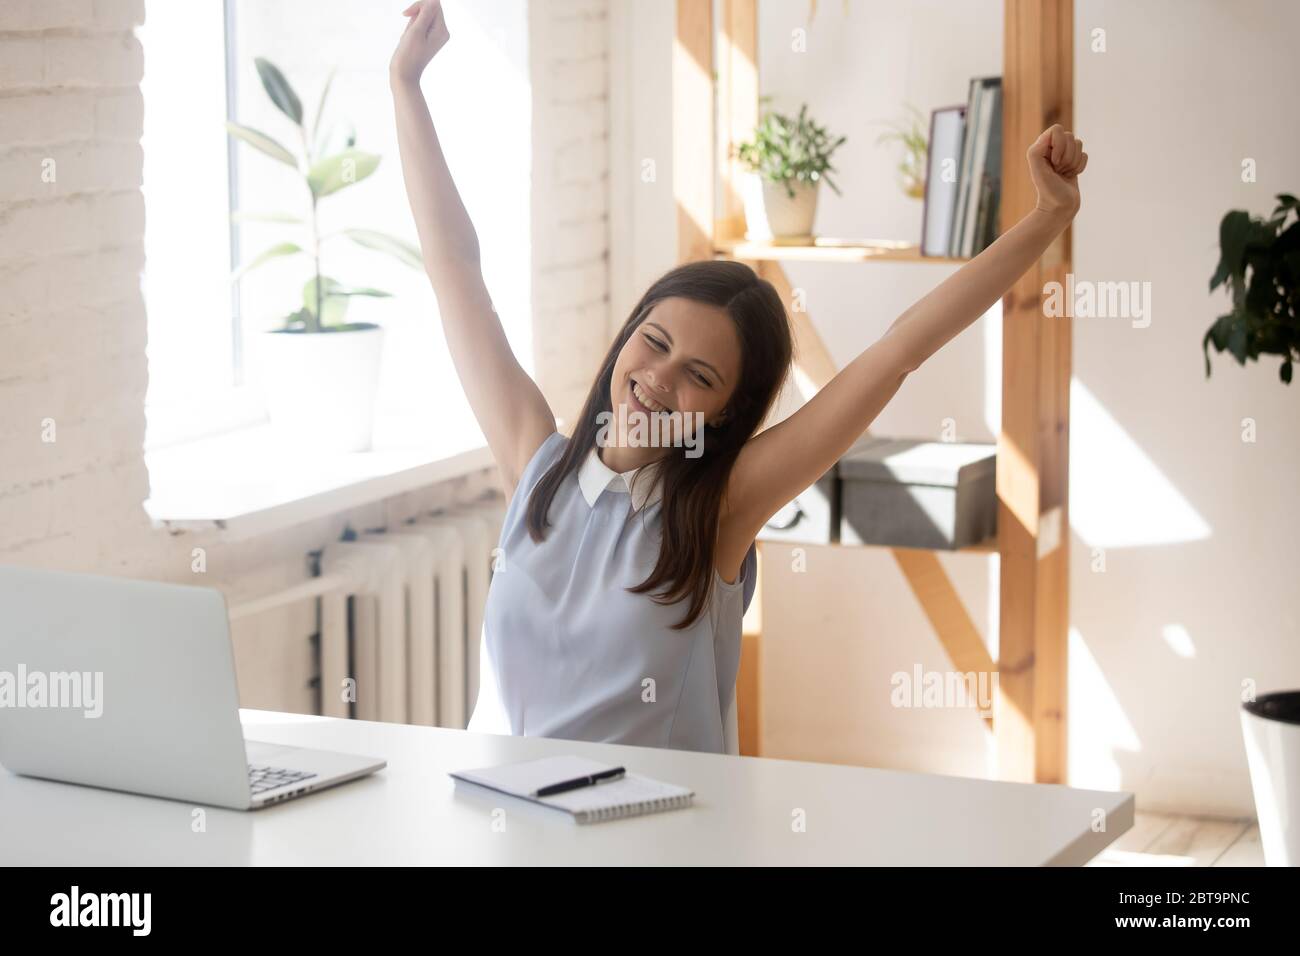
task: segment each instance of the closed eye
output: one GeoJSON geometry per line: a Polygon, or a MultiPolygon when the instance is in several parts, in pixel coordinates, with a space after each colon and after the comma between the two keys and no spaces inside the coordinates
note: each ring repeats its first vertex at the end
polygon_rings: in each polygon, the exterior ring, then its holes
{"type": "MultiPolygon", "coordinates": [[[[644,338],[649,342],[660,352],[667,352],[668,348],[666,344],[649,334],[645,334],[644,338]]],[[[712,383],[707,377],[696,371],[692,371],[692,375],[699,384],[704,387],[713,388],[712,383]]]]}

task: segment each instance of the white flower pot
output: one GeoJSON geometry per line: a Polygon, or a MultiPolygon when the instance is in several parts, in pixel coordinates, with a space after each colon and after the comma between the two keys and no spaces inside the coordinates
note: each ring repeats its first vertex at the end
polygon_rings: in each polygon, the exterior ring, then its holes
{"type": "Polygon", "coordinates": [[[820,182],[812,183],[793,181],[789,184],[795,193],[792,199],[787,193],[785,184],[774,183],[755,173],[749,173],[742,178],[742,193],[747,227],[745,238],[752,240],[784,240],[788,241],[811,240],[820,182]]]}
{"type": "Polygon", "coordinates": [[[1300,690],[1261,695],[1256,701],[1243,704],[1241,719],[1265,862],[1268,866],[1300,866],[1300,690]]]}
{"type": "Polygon", "coordinates": [[[297,332],[269,332],[260,336],[262,381],[266,394],[271,422],[286,443],[311,452],[351,452],[368,450],[371,445],[375,397],[378,389],[383,328],[368,324],[363,328],[312,334],[297,332]]]}

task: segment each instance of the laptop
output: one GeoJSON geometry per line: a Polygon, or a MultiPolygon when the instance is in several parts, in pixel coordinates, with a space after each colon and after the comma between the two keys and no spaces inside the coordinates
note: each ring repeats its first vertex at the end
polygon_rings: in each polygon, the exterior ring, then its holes
{"type": "Polygon", "coordinates": [[[224,596],[216,589],[51,571],[0,566],[0,765],[17,774],[226,808],[256,809],[365,776],[387,765],[377,758],[245,740],[240,722],[235,669],[224,596]]]}

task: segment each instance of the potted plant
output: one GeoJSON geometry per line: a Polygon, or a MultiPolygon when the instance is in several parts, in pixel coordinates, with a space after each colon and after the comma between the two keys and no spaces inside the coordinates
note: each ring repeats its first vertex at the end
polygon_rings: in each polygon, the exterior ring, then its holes
{"type": "Polygon", "coordinates": [[[1209,347],[1213,345],[1218,352],[1229,351],[1241,366],[1265,353],[1284,356],[1278,373],[1283,383],[1291,383],[1294,363],[1300,360],[1300,318],[1297,314],[1297,295],[1300,288],[1300,202],[1291,194],[1278,194],[1278,204],[1269,220],[1253,218],[1243,209],[1227,212],[1220,223],[1220,261],[1210,281],[1210,292],[1225,282],[1231,297],[1231,310],[1217,319],[1203,337],[1206,377],[1210,375],[1209,347]],[[1283,229],[1289,216],[1296,217],[1283,229]]]}
{"type": "Polygon", "coordinates": [[[925,192],[926,159],[928,146],[927,139],[926,119],[916,107],[908,104],[909,121],[896,123],[877,139],[877,146],[896,141],[902,145],[904,154],[897,167],[900,187],[909,198],[923,199],[925,192]]]}
{"type": "MultiPolygon", "coordinates": [[[[1297,314],[1297,291],[1300,287],[1300,202],[1291,194],[1278,194],[1278,204],[1268,220],[1253,218],[1244,210],[1231,210],[1220,222],[1220,260],[1209,284],[1210,292],[1226,283],[1232,307],[1206,331],[1202,343],[1207,379],[1210,373],[1209,347],[1228,352],[1242,365],[1267,353],[1284,357],[1278,372],[1283,383],[1291,384],[1294,363],[1300,360],[1300,318],[1297,314]]],[[[1242,703],[1241,723],[1265,860],[1268,865],[1300,866],[1300,689],[1266,694],[1242,703]]]]}
{"type": "Polygon", "coordinates": [[[1300,690],[1265,694],[1242,704],[1241,720],[1265,863],[1269,866],[1300,866],[1300,690]]]}
{"type": "Polygon", "coordinates": [[[344,321],[350,301],[355,296],[388,297],[390,293],[374,288],[347,284],[321,271],[322,247],[335,238],[345,238],[362,247],[386,253],[412,268],[422,269],[421,253],[410,243],[371,229],[347,228],[322,235],[318,215],[320,201],[374,174],[381,157],[355,148],[356,132],[349,126],[338,149],[338,129],[323,130],[322,119],[334,73],[327,79],[314,117],[309,127],[299,97],[279,69],[263,57],[254,60],[263,88],[274,105],[293,123],[297,148],[291,151],[266,133],[232,122],[226,124],[231,135],[298,172],[304,185],[300,212],[234,213],[235,220],[282,223],[293,228],[297,235],[274,244],[235,270],[232,281],[271,261],[306,256],[312,261],[313,273],[303,287],[301,304],[284,316],[280,327],[261,336],[259,352],[270,419],[290,442],[323,451],[366,451],[370,445],[381,358],[382,328],[374,323],[344,321]]]}
{"type": "Polygon", "coordinates": [[[832,154],[847,138],[842,136],[833,140],[828,132],[809,117],[805,103],[794,118],[771,110],[764,114],[751,139],[738,145],[735,152],[747,172],[742,188],[747,227],[746,238],[791,243],[811,241],[819,187],[823,180],[839,195],[839,190],[829,175],[834,169],[830,161],[832,154]]]}

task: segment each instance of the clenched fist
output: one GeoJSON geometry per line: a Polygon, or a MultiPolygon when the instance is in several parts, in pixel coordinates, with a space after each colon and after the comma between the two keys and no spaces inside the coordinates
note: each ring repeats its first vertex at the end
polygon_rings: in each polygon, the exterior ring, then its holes
{"type": "Polygon", "coordinates": [[[1083,141],[1076,138],[1058,123],[1043,132],[1026,152],[1032,181],[1037,191],[1037,208],[1055,215],[1074,217],[1081,205],[1078,177],[1086,167],[1088,156],[1083,150],[1083,141]]]}

